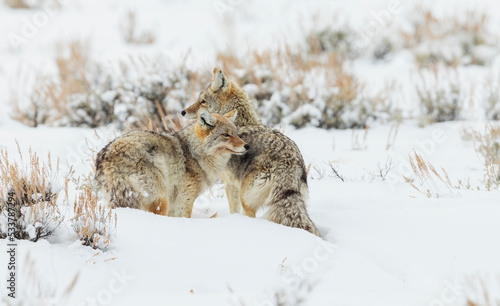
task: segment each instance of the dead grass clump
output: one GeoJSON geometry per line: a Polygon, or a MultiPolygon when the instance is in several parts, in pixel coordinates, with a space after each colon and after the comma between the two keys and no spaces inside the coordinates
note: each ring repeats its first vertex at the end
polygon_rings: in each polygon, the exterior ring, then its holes
{"type": "Polygon", "coordinates": [[[472,129],[466,130],[464,132],[464,138],[471,139],[474,144],[474,147],[476,151],[481,157],[484,163],[485,170],[484,181],[487,190],[494,188],[498,188],[500,185],[500,125],[488,124],[485,127],[483,132],[472,129]]]}
{"type": "Polygon", "coordinates": [[[42,162],[39,156],[29,149],[29,160],[24,164],[23,156],[19,148],[20,163],[10,161],[6,150],[0,150],[0,237],[5,238],[8,234],[9,223],[15,222],[15,230],[14,235],[16,239],[23,239],[35,242],[43,238],[49,237],[64,221],[57,202],[60,191],[64,188],[64,203],[68,204],[68,183],[70,179],[71,173],[67,174],[63,187],[59,187],[56,180],[59,173],[59,161],[54,166],[49,152],[47,163],[42,162]]]}
{"type": "Polygon", "coordinates": [[[420,83],[416,85],[416,88],[419,99],[421,111],[421,124],[426,125],[438,122],[453,121],[459,119],[461,110],[463,107],[464,99],[459,80],[457,70],[444,67],[441,65],[437,65],[428,70],[424,69],[419,71],[420,83]]]}
{"type": "Polygon", "coordinates": [[[485,54],[484,49],[495,50],[496,38],[490,32],[488,28],[488,18],[487,14],[476,11],[467,11],[462,14],[457,14],[440,17],[436,16],[430,9],[421,6],[417,6],[414,11],[415,12],[410,31],[403,31],[402,35],[406,48],[410,49],[414,53],[417,64],[421,67],[433,66],[438,63],[454,66],[459,64],[468,65],[472,64],[477,65],[484,65],[493,58],[484,57],[480,54],[485,54]]]}
{"type": "Polygon", "coordinates": [[[136,13],[130,10],[122,20],[122,24],[120,28],[122,37],[126,43],[139,45],[152,44],[156,41],[156,35],[152,31],[148,30],[141,31],[138,29],[138,25],[136,13]]]}
{"type": "Polygon", "coordinates": [[[465,302],[467,306],[495,306],[500,305],[500,277],[497,275],[496,277],[492,275],[482,275],[480,276],[472,277],[468,277],[466,281],[465,292],[465,302]]]}
{"type": "Polygon", "coordinates": [[[75,216],[72,220],[72,225],[79,238],[85,246],[90,246],[95,249],[100,249],[104,251],[108,250],[110,245],[110,240],[116,229],[117,218],[116,213],[112,212],[112,209],[97,201],[99,200],[90,183],[92,176],[88,176],[85,180],[74,203],[74,210],[75,216]]]}
{"type": "Polygon", "coordinates": [[[419,192],[428,197],[439,197],[443,186],[451,192],[452,192],[453,186],[445,169],[441,167],[441,173],[429,162],[424,160],[424,158],[416,152],[414,152],[414,156],[410,155],[409,160],[412,169],[416,179],[411,179],[403,175],[403,178],[415,189],[419,192]]]}

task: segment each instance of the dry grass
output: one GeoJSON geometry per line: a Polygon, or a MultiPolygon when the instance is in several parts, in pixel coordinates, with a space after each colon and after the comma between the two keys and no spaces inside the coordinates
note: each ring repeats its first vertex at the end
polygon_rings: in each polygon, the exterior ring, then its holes
{"type": "Polygon", "coordinates": [[[489,18],[487,14],[476,11],[467,11],[463,14],[457,14],[440,17],[436,16],[430,9],[422,6],[417,6],[414,10],[412,26],[411,30],[401,32],[405,47],[413,51],[417,64],[421,67],[433,66],[438,63],[454,66],[461,64],[469,64],[484,65],[485,63],[482,58],[477,57],[474,48],[479,45],[487,44],[491,40],[492,36],[488,28],[488,22],[489,18]],[[444,52],[442,46],[453,49],[452,55],[444,52]]]}
{"type": "Polygon", "coordinates": [[[464,138],[472,140],[475,149],[478,154],[483,160],[485,169],[484,180],[485,186],[487,190],[491,190],[493,188],[498,188],[500,185],[500,125],[496,124],[487,124],[482,131],[478,131],[471,128],[463,131],[464,138]]]}
{"type": "Polygon", "coordinates": [[[156,35],[152,31],[148,30],[140,31],[138,27],[137,17],[135,12],[129,11],[122,20],[122,23],[120,28],[122,37],[126,43],[139,45],[152,44],[156,41],[156,35]]]}
{"type": "Polygon", "coordinates": [[[441,173],[429,162],[424,160],[424,158],[415,151],[414,154],[409,156],[409,161],[412,169],[415,176],[414,180],[403,175],[404,179],[415,189],[419,192],[428,197],[439,197],[443,186],[451,192],[454,187],[453,187],[448,175],[444,168],[441,167],[441,173]]]}
{"type": "Polygon", "coordinates": [[[116,230],[117,220],[117,215],[111,208],[104,203],[99,202],[98,194],[93,185],[93,180],[96,171],[95,166],[95,157],[98,151],[99,142],[104,141],[108,144],[111,140],[93,130],[98,142],[86,140],[86,144],[89,152],[89,157],[92,164],[92,168],[89,174],[82,179],[81,177],[74,181],[78,192],[73,204],[73,209],[74,217],[70,220],[73,229],[81,241],[83,245],[106,251],[110,249],[111,239],[116,230]]]}
{"type": "Polygon", "coordinates": [[[500,285],[500,276],[493,277],[495,276],[484,277],[486,276],[478,276],[474,277],[468,277],[466,283],[465,295],[466,299],[466,306],[496,306],[500,305],[500,295],[499,291],[500,285]]]}
{"type": "Polygon", "coordinates": [[[401,122],[396,122],[391,125],[387,138],[386,148],[387,152],[393,146],[395,142],[399,131],[400,123],[401,122]]]}
{"type": "Polygon", "coordinates": [[[0,150],[0,197],[0,219],[2,227],[0,229],[0,236],[6,237],[6,225],[2,222],[7,220],[7,214],[14,212],[16,223],[15,237],[18,239],[25,239],[36,242],[37,240],[50,236],[60,225],[63,221],[63,216],[60,211],[57,201],[61,189],[64,191],[64,196],[63,203],[68,204],[68,183],[72,174],[71,170],[64,179],[64,186],[58,189],[56,180],[59,173],[59,164],[58,160],[54,165],[49,152],[47,162],[43,162],[39,156],[30,149],[28,158],[29,160],[25,162],[18,145],[18,150],[20,159],[20,163],[10,161],[7,150],[0,150]],[[14,199],[13,208],[8,203],[9,193],[14,199]]]}
{"type": "Polygon", "coordinates": [[[421,113],[421,125],[426,125],[438,122],[452,121],[460,119],[460,113],[463,107],[464,99],[460,84],[457,70],[440,65],[436,65],[425,69],[420,70],[418,74],[420,81],[416,86],[417,93],[419,98],[421,113]]]}
{"type": "Polygon", "coordinates": [[[90,183],[93,176],[89,175],[85,180],[80,188],[79,193],[74,203],[74,210],[75,216],[72,220],[73,228],[85,246],[90,246],[95,249],[108,250],[110,246],[110,239],[116,229],[117,215],[109,208],[98,202],[98,197],[90,183]]]}

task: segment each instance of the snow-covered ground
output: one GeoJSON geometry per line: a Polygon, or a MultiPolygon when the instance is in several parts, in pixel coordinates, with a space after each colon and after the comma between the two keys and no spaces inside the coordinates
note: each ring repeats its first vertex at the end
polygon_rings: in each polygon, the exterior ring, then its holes
{"type": "MultiPolygon", "coordinates": [[[[482,128],[485,122],[472,105],[463,120],[420,127],[415,119],[403,120],[394,139],[391,124],[375,124],[366,130],[327,130],[309,127],[297,130],[290,126],[284,126],[284,133],[298,143],[307,164],[311,164],[309,175],[309,212],[323,236],[319,238],[304,231],[275,224],[263,219],[230,214],[221,184],[196,200],[192,219],[162,217],[133,209],[117,209],[117,231],[111,243],[111,250],[103,252],[82,246],[69,225],[59,229],[53,237],[33,243],[20,240],[18,250],[19,298],[46,296],[52,298],[54,305],[386,305],[464,305],[471,281],[484,280],[492,296],[500,300],[500,284],[496,279],[500,274],[500,190],[485,191],[483,162],[471,143],[463,140],[462,131],[468,127],[482,128]],[[450,189],[443,185],[438,186],[439,197],[426,197],[404,181],[403,175],[412,177],[409,156],[415,150],[435,166],[446,170],[453,184],[470,179],[471,188],[450,189]],[[385,177],[379,176],[379,166],[392,168],[385,177]],[[76,276],[76,285],[65,293],[76,276]]],[[[373,14],[391,8],[391,1],[375,0],[336,1],[289,1],[169,0],[125,1],[67,0],[36,28],[32,38],[22,34],[26,22],[32,23],[43,10],[13,10],[0,3],[0,148],[5,148],[14,156],[17,151],[16,139],[24,153],[30,147],[42,156],[50,152],[72,166],[78,175],[89,174],[91,163],[88,146],[102,147],[106,142],[97,140],[93,129],[79,128],[27,127],[9,117],[11,88],[27,93],[36,72],[54,70],[55,42],[76,38],[89,39],[93,56],[103,62],[140,54],[164,54],[174,61],[181,61],[189,51],[190,66],[210,71],[217,51],[229,48],[237,52],[274,47],[278,42],[298,42],[304,29],[310,27],[314,16],[317,23],[323,23],[335,14],[358,28],[375,18],[373,14]],[[136,11],[141,28],[155,31],[157,42],[147,46],[131,46],[121,41],[119,29],[121,20],[130,9],[136,11]],[[13,47],[12,33],[22,36],[27,41],[13,47]]],[[[403,50],[387,61],[375,63],[365,58],[353,61],[349,68],[373,89],[380,89],[386,81],[397,79],[401,84],[404,107],[410,111],[418,107],[414,87],[416,66],[408,51],[403,50]]],[[[437,15],[472,8],[490,13],[492,27],[500,31],[500,5],[492,1],[470,1],[437,0],[397,2],[401,9],[391,17],[403,22],[417,3],[425,2],[437,15]]],[[[492,72],[500,75],[500,56],[486,66],[461,67],[461,84],[467,92],[492,72]]],[[[6,240],[0,242],[0,275],[7,275],[6,240]]],[[[104,139],[112,139],[115,132],[111,126],[97,129],[104,139]]],[[[1,299],[6,296],[6,285],[3,280],[0,284],[1,299]]],[[[25,298],[25,305],[45,305],[25,298]]]]}

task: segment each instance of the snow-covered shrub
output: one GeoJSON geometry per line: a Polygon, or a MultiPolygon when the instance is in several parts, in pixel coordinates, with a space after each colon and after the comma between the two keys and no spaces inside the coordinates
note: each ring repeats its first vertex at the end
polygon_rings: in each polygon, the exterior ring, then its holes
{"type": "Polygon", "coordinates": [[[12,118],[28,125],[35,127],[41,124],[52,124],[59,123],[62,125],[69,125],[69,117],[74,111],[68,107],[68,98],[75,94],[82,94],[86,92],[90,86],[89,70],[92,66],[89,61],[89,49],[88,44],[82,41],[73,41],[66,45],[57,45],[58,52],[55,61],[57,72],[56,76],[43,75],[37,77],[29,96],[29,101],[21,101],[15,93],[11,97],[11,102],[13,106],[12,118]]]}
{"type": "Polygon", "coordinates": [[[485,112],[486,118],[489,120],[500,120],[500,93],[493,93],[493,91],[486,101],[485,112]]]}
{"type": "Polygon", "coordinates": [[[313,30],[306,38],[306,43],[309,52],[317,54],[322,53],[336,53],[346,59],[354,59],[361,55],[360,51],[357,47],[357,41],[359,38],[356,32],[348,24],[336,26],[332,25],[319,30],[313,30]]]}
{"type": "Polygon", "coordinates": [[[451,121],[458,120],[464,103],[464,95],[458,79],[458,72],[439,65],[429,70],[423,69],[419,70],[420,81],[416,86],[422,116],[421,123],[423,125],[439,122],[451,121]]]}
{"type": "MultiPolygon", "coordinates": [[[[262,120],[269,125],[278,125],[282,122],[283,118],[290,114],[290,108],[284,103],[286,98],[281,96],[280,92],[276,92],[268,99],[260,99],[260,104],[259,111],[261,115],[262,120]]],[[[248,88],[248,86],[245,87],[248,88]]]]}
{"type": "Polygon", "coordinates": [[[154,126],[160,127],[167,116],[179,112],[194,101],[194,97],[210,83],[210,73],[199,73],[186,68],[184,64],[174,66],[163,56],[147,58],[132,58],[105,66],[89,59],[87,48],[80,42],[74,42],[57,57],[58,74],[54,77],[42,77],[32,90],[31,98],[27,107],[14,95],[12,99],[14,111],[11,117],[30,126],[45,124],[55,126],[79,126],[96,127],[116,123],[118,128],[133,127],[146,127],[151,119],[154,126]]]}
{"type": "Polygon", "coordinates": [[[369,22],[355,27],[351,26],[349,22],[342,22],[343,18],[335,15],[327,19],[327,23],[319,20],[318,16],[315,16],[311,23],[315,26],[305,34],[305,46],[308,53],[319,55],[333,53],[345,60],[354,60],[358,58],[367,56],[376,61],[385,60],[398,49],[401,47],[400,38],[400,30],[392,20],[385,20],[381,22],[380,20],[369,22]],[[320,25],[316,24],[319,22],[323,23],[320,25]]]}
{"type": "Polygon", "coordinates": [[[296,47],[287,46],[276,51],[253,52],[242,58],[237,57],[231,54],[219,53],[218,60],[223,70],[237,80],[257,103],[257,109],[264,123],[268,125],[276,125],[282,123],[291,124],[299,128],[307,126],[314,126],[324,128],[364,128],[370,120],[376,120],[384,110],[380,106],[380,98],[368,96],[365,91],[365,86],[354,76],[348,72],[341,57],[333,53],[314,54],[309,51],[307,46],[300,46],[296,47]]]}
{"type": "Polygon", "coordinates": [[[483,159],[485,167],[485,185],[488,190],[495,186],[497,189],[500,185],[500,125],[496,124],[487,124],[484,129],[484,131],[479,131],[472,129],[464,131],[466,138],[471,139],[474,144],[474,147],[476,151],[483,159]]]}
{"type": "MultiPolygon", "coordinates": [[[[41,162],[39,157],[30,148],[29,155],[29,160],[27,164],[23,165],[24,161],[20,152],[21,161],[21,165],[17,162],[11,162],[6,150],[0,150],[0,237],[5,238],[8,234],[9,222],[15,222],[15,228],[14,235],[16,239],[23,239],[37,242],[39,239],[49,237],[60,225],[63,221],[63,216],[60,211],[57,203],[59,194],[63,188],[57,185],[58,163],[54,168],[49,154],[47,163],[41,162]]],[[[66,177],[64,190],[65,196],[63,201],[67,203],[67,183],[70,178],[66,177]]]]}
{"type": "MultiPolygon", "coordinates": [[[[210,74],[192,70],[184,64],[174,65],[164,57],[132,58],[104,66],[89,59],[88,50],[79,41],[63,49],[57,59],[58,74],[54,77],[41,77],[33,89],[28,107],[22,107],[22,102],[14,96],[12,100],[14,109],[12,117],[28,125],[77,126],[96,127],[115,123],[118,128],[147,128],[151,125],[163,130],[168,117],[179,112],[194,101],[196,97],[210,82],[210,74]]],[[[283,123],[292,124],[297,127],[312,126],[327,128],[363,128],[372,120],[392,118],[391,107],[381,107],[380,97],[367,95],[365,86],[345,68],[343,57],[328,48],[318,53],[313,53],[307,45],[292,47],[286,44],[282,49],[256,52],[240,57],[224,53],[218,54],[218,60],[223,69],[241,84],[256,102],[256,107],[266,125],[277,125],[283,123]]]]}
{"type": "Polygon", "coordinates": [[[409,48],[414,53],[417,64],[421,67],[431,66],[437,63],[443,63],[450,66],[463,65],[486,65],[495,57],[498,50],[498,37],[491,33],[488,27],[488,22],[489,18],[486,14],[475,11],[468,11],[464,13],[456,13],[451,16],[438,16],[428,8],[418,7],[414,11],[413,18],[410,29],[403,31],[403,38],[405,42],[405,47],[409,48]]]}
{"type": "Polygon", "coordinates": [[[116,229],[117,217],[113,211],[103,203],[98,201],[98,197],[91,185],[91,176],[89,176],[85,179],[85,183],[81,187],[74,204],[74,212],[75,216],[72,220],[72,226],[84,246],[90,246],[95,249],[100,249],[104,251],[108,249],[110,245],[110,240],[116,229]]]}

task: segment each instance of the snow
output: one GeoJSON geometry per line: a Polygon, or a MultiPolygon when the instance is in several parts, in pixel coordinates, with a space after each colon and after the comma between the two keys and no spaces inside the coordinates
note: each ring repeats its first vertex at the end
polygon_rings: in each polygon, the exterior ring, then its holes
{"type": "MultiPolygon", "coordinates": [[[[275,292],[283,292],[290,301],[301,291],[308,305],[338,304],[359,305],[424,305],[439,297],[448,282],[464,285],[464,276],[484,272],[500,271],[499,251],[496,235],[500,230],[498,201],[499,192],[457,190],[455,195],[429,199],[414,190],[400,178],[384,181],[371,177],[366,170],[375,172],[377,162],[383,162],[389,154],[397,164],[415,146],[440,130],[446,131],[445,141],[436,145],[435,151],[430,157],[432,162],[444,166],[454,179],[465,173],[473,179],[481,176],[481,165],[473,150],[460,140],[459,123],[445,123],[417,130],[412,123],[402,126],[399,134],[413,136],[397,138],[392,151],[386,151],[384,141],[389,127],[381,127],[368,134],[365,151],[350,148],[351,131],[330,131],[307,128],[299,130],[285,129],[285,133],[297,142],[307,162],[326,167],[326,162],[338,159],[338,172],[345,177],[343,182],[330,173],[322,178],[310,179],[309,213],[322,234],[323,240],[301,230],[284,227],[259,218],[253,219],[240,215],[230,215],[221,185],[214,189],[215,198],[207,194],[196,201],[192,219],[170,218],[130,209],[118,209],[118,226],[110,251],[102,253],[80,245],[69,229],[63,228],[49,242],[20,242],[19,266],[23,267],[25,254],[30,254],[35,264],[29,271],[50,284],[58,298],[75,275],[80,275],[70,299],[72,305],[100,298],[105,306],[110,290],[113,305],[135,305],[140,302],[155,304],[171,303],[175,305],[231,305],[241,300],[250,305],[272,305],[275,292]],[[450,160],[444,148],[454,148],[457,158],[450,160]],[[116,273],[131,277],[118,284],[116,273]]],[[[78,142],[76,129],[58,129],[56,135],[67,134],[69,147],[78,142]]],[[[50,148],[55,152],[63,151],[65,143],[57,142],[50,148]]],[[[29,144],[35,146],[46,141],[34,138],[29,144]]],[[[27,132],[38,130],[23,128],[27,132]]]]}
{"type": "MultiPolygon", "coordinates": [[[[27,305],[38,305],[40,296],[47,298],[56,305],[278,305],[276,295],[287,305],[463,305],[468,291],[468,279],[482,277],[495,298],[500,297],[495,280],[500,274],[500,221],[500,190],[486,191],[484,185],[483,161],[462,136],[463,128],[484,128],[484,115],[474,103],[461,120],[419,127],[419,120],[405,118],[392,142],[390,135],[395,124],[375,123],[365,130],[325,130],[310,126],[300,129],[285,125],[281,130],[298,144],[307,165],[311,164],[309,176],[309,213],[321,233],[321,239],[302,230],[277,225],[260,217],[254,219],[238,214],[230,214],[223,186],[219,185],[197,199],[191,219],[166,217],[127,208],[116,209],[118,223],[109,250],[104,252],[81,245],[70,224],[63,224],[52,237],[35,242],[18,241],[19,295],[27,305]],[[415,151],[437,167],[445,168],[453,184],[470,179],[471,190],[439,188],[439,197],[428,198],[407,184],[401,175],[412,177],[408,156],[415,151]],[[384,178],[376,174],[390,160],[393,169],[384,178]],[[77,280],[69,295],[64,293],[76,276],[77,280]]],[[[229,48],[243,55],[247,50],[272,48],[284,40],[292,43],[300,40],[303,29],[327,23],[335,13],[362,32],[374,12],[387,9],[388,2],[379,0],[335,1],[200,1],[123,1],[67,0],[27,44],[12,48],[8,33],[20,33],[25,20],[33,20],[36,10],[13,10],[0,3],[0,148],[6,148],[14,159],[18,140],[23,154],[30,147],[41,156],[51,155],[61,159],[61,173],[74,169],[77,175],[88,175],[91,169],[90,149],[101,148],[120,133],[113,128],[46,127],[29,128],[10,118],[9,96],[13,87],[26,97],[36,71],[53,71],[54,43],[72,38],[89,39],[94,57],[111,66],[131,55],[164,55],[173,63],[179,63],[190,52],[188,65],[210,73],[217,50],[229,48]],[[128,10],[136,10],[140,29],[153,30],[158,39],[152,46],[131,46],[124,43],[119,34],[120,21],[128,10]],[[214,6],[221,3],[227,11],[224,15],[214,6]]],[[[347,67],[369,86],[366,90],[378,92],[394,79],[401,89],[394,96],[406,118],[416,114],[419,106],[415,86],[420,81],[413,56],[408,50],[400,50],[384,61],[376,62],[366,56],[353,60],[347,67]]],[[[479,46],[475,55],[489,63],[486,67],[460,66],[458,79],[464,98],[476,89],[476,100],[486,96],[487,76],[498,84],[499,50],[490,46],[479,46]]],[[[500,24],[500,5],[491,1],[441,1],[425,1],[438,15],[473,7],[491,13],[493,29],[500,24]]],[[[315,119],[323,102],[317,93],[329,91],[319,85],[308,93],[315,101],[292,112],[283,102],[277,89],[266,105],[270,112],[279,109],[291,117],[308,115],[315,119]]],[[[6,240],[0,240],[0,275],[7,274],[6,240]]],[[[394,20],[404,23],[406,15],[418,1],[405,1],[401,13],[393,15],[394,20]]],[[[425,51],[433,47],[447,55],[458,51],[452,43],[450,48],[430,43],[418,46],[425,51]]],[[[139,79],[147,81],[159,75],[137,76],[131,71],[129,86],[139,79]]],[[[104,90],[101,98],[112,103],[117,92],[104,90]]],[[[243,87],[250,93],[258,90],[254,84],[243,87]]],[[[77,193],[72,184],[70,203],[77,193]]],[[[311,83],[320,84],[322,79],[306,79],[311,83]]],[[[71,217],[70,208],[65,208],[63,215],[71,217]]],[[[125,115],[128,106],[118,104],[125,115]]],[[[0,282],[3,302],[5,284],[0,282]]],[[[181,98],[182,90],[174,96],[181,98]]]]}

